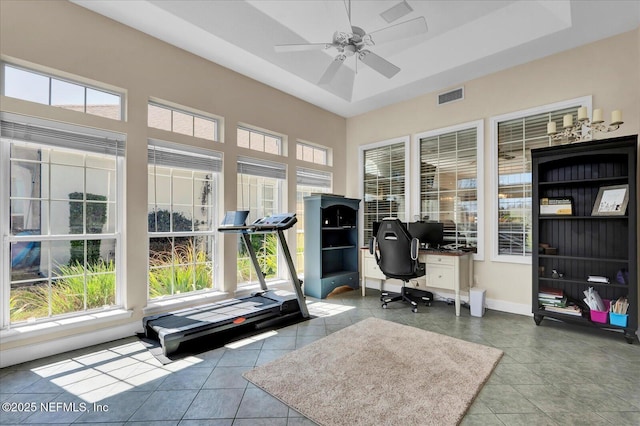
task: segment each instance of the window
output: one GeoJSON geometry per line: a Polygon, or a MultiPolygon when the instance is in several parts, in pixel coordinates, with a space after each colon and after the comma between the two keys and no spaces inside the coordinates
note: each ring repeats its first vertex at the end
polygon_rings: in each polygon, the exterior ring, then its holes
{"type": "Polygon", "coordinates": [[[2,93],[6,96],[58,107],[117,120],[122,120],[122,98],[120,94],[89,86],[80,83],[62,79],[9,64],[3,64],[4,80],[2,93]]]}
{"type": "Polygon", "coordinates": [[[10,272],[0,277],[3,294],[9,295],[9,299],[2,298],[2,325],[49,320],[55,317],[67,316],[120,305],[120,297],[117,276],[120,254],[121,195],[119,190],[122,186],[124,142],[124,136],[33,119],[26,120],[6,114],[1,121],[0,168],[3,172],[1,182],[9,182],[1,189],[3,207],[0,234],[8,236],[9,248],[0,261],[2,270],[10,272]]]}
{"type": "Polygon", "coordinates": [[[282,137],[272,134],[240,126],[237,129],[237,146],[276,155],[282,155],[282,137]]]}
{"type": "Polygon", "coordinates": [[[148,102],[148,126],[151,127],[172,132],[214,141],[218,141],[218,120],[204,115],[189,112],[170,107],[153,102],[148,102]]]}
{"type": "Polygon", "coordinates": [[[321,165],[329,165],[329,150],[326,148],[317,146],[307,143],[298,141],[296,145],[296,158],[299,160],[313,163],[321,165]]]}
{"type": "Polygon", "coordinates": [[[166,142],[150,141],[148,148],[148,167],[149,173],[148,188],[149,276],[149,298],[153,299],[198,291],[216,290],[215,270],[216,262],[216,236],[219,174],[222,168],[221,154],[206,150],[184,147],[166,142]]]}
{"type": "MultiPolygon", "coordinates": [[[[238,210],[249,210],[248,224],[259,218],[282,212],[282,199],[283,187],[286,180],[286,167],[282,164],[240,156],[237,160],[237,202],[238,210]]],[[[260,234],[251,236],[252,244],[265,279],[279,278],[279,262],[277,238],[275,234],[260,234]]],[[[243,239],[239,236],[237,240],[238,244],[237,275],[237,281],[240,286],[257,282],[257,277],[248,252],[244,244],[243,239]]]]}
{"type": "Polygon", "coordinates": [[[481,217],[483,209],[479,205],[478,193],[482,194],[481,187],[482,173],[478,174],[478,160],[483,158],[479,153],[479,149],[482,145],[483,126],[482,121],[463,125],[452,128],[438,130],[417,135],[418,153],[414,170],[417,175],[415,182],[419,182],[419,209],[413,219],[438,221],[444,223],[445,244],[460,244],[472,247],[476,253],[478,249],[479,233],[478,224],[482,222],[481,217]]]}
{"type": "Polygon", "coordinates": [[[573,119],[577,120],[577,109],[583,105],[591,107],[591,97],[586,97],[540,108],[492,118],[492,127],[495,150],[493,155],[496,161],[496,192],[494,200],[495,216],[495,238],[494,255],[499,260],[529,263],[532,249],[532,238],[531,234],[532,216],[531,196],[532,198],[531,149],[553,145],[558,143],[547,136],[547,124],[551,121],[562,123],[563,114],[573,114],[573,119]]]}
{"type": "Polygon", "coordinates": [[[363,231],[365,244],[372,236],[373,222],[381,220],[386,217],[396,217],[405,222],[408,211],[407,200],[408,200],[409,186],[406,177],[409,167],[409,137],[405,137],[397,139],[360,147],[360,162],[362,182],[363,204],[363,231]]]}
{"type": "Polygon", "coordinates": [[[296,187],[296,216],[297,220],[296,229],[296,240],[297,244],[296,255],[296,269],[298,274],[304,273],[304,197],[311,195],[313,193],[330,193],[332,185],[332,173],[299,167],[296,171],[297,186],[296,187]]]}

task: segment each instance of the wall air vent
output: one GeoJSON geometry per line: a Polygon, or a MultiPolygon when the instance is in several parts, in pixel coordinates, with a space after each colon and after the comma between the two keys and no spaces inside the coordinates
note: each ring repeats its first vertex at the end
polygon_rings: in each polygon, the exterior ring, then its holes
{"type": "Polygon", "coordinates": [[[448,103],[464,99],[464,87],[459,88],[455,89],[448,92],[439,94],[438,97],[438,105],[442,105],[448,103]]]}

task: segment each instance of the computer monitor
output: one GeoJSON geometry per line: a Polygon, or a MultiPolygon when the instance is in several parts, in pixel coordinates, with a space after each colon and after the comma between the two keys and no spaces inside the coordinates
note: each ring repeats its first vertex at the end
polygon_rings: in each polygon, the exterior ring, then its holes
{"type": "Polygon", "coordinates": [[[237,226],[241,226],[245,225],[245,221],[249,214],[249,210],[244,210],[242,211],[228,211],[226,212],[221,225],[223,227],[237,226]]]}
{"type": "Polygon", "coordinates": [[[417,238],[420,242],[421,246],[427,247],[436,248],[443,244],[444,240],[444,227],[443,223],[437,222],[411,222],[407,224],[407,229],[409,233],[413,238],[417,238]]]}
{"type": "Polygon", "coordinates": [[[377,235],[381,222],[379,221],[374,221],[373,223],[373,227],[372,229],[373,233],[373,237],[377,237],[377,235]]]}

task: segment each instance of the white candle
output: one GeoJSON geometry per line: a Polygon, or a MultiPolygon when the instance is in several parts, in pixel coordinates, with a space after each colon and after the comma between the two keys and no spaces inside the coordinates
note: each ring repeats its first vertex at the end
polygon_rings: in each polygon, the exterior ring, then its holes
{"type": "Polygon", "coordinates": [[[622,123],[622,114],[621,110],[613,110],[611,114],[611,122],[612,124],[617,123],[622,123]]]}
{"type": "Polygon", "coordinates": [[[595,109],[593,112],[593,123],[599,123],[603,122],[603,116],[602,109],[595,109]]]}
{"type": "Polygon", "coordinates": [[[557,131],[555,122],[549,122],[547,125],[547,133],[548,135],[552,135],[556,133],[557,131]]]}
{"type": "Polygon", "coordinates": [[[564,115],[563,120],[563,127],[565,128],[572,127],[572,123],[573,123],[571,114],[566,114],[568,115],[564,115]]]}
{"type": "Polygon", "coordinates": [[[579,121],[586,120],[587,118],[587,108],[585,107],[580,107],[578,110],[578,119],[579,121]]]}

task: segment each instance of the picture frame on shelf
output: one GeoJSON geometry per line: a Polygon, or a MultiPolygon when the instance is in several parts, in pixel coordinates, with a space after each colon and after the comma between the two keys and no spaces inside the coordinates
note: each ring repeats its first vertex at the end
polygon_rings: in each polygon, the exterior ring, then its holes
{"type": "Polygon", "coordinates": [[[600,187],[592,212],[592,216],[623,216],[625,215],[629,198],[629,184],[624,184],[622,185],[617,185],[600,187]]]}
{"type": "Polygon", "coordinates": [[[547,215],[569,215],[569,216],[573,214],[573,199],[570,197],[544,197],[540,199],[540,204],[539,209],[540,215],[546,216],[547,215]]]}

